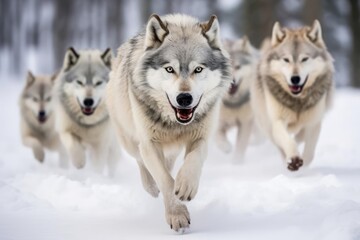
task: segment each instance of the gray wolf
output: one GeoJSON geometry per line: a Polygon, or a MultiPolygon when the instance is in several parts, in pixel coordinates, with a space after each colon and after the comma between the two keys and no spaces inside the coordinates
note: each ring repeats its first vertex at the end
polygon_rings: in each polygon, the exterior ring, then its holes
{"type": "Polygon", "coordinates": [[[103,172],[107,164],[109,173],[111,175],[115,169],[118,152],[116,144],[116,137],[113,133],[107,109],[104,101],[105,87],[109,79],[108,75],[110,71],[112,54],[110,49],[106,49],[103,53],[98,50],[87,50],[77,51],[71,47],[66,53],[63,66],[58,76],[55,90],[58,101],[56,111],[56,128],[71,160],[74,166],[79,169],[84,167],[86,162],[86,152],[88,152],[94,167],[99,172],[103,172]]]}
{"type": "Polygon", "coordinates": [[[253,119],[253,115],[250,103],[250,84],[256,76],[257,64],[259,60],[259,53],[250,43],[250,42],[246,36],[235,41],[228,40],[223,43],[230,55],[232,63],[232,70],[233,80],[231,86],[223,98],[220,112],[219,125],[216,139],[217,143],[221,150],[227,153],[231,152],[232,148],[230,141],[227,138],[227,133],[229,129],[234,127],[237,128],[237,137],[235,147],[235,151],[233,157],[234,161],[243,160],[246,148],[248,144],[250,135],[252,131],[253,119]]]}
{"type": "Polygon", "coordinates": [[[143,187],[148,193],[157,198],[160,190],[164,199],[166,221],[174,231],[182,231],[190,226],[190,217],[187,208],[181,201],[191,201],[195,196],[198,190],[202,166],[207,154],[208,139],[217,122],[220,99],[231,83],[231,70],[228,55],[222,46],[219,35],[220,30],[217,18],[213,15],[209,21],[203,23],[189,16],[177,14],[164,16],[152,15],[147,24],[146,29],[120,47],[111,72],[106,97],[110,116],[116,127],[119,139],[122,145],[137,161],[140,171],[143,187]],[[185,148],[184,162],[174,179],[170,173],[178,154],[185,148]]]}
{"type": "Polygon", "coordinates": [[[45,149],[59,152],[59,162],[60,166],[65,167],[67,166],[67,161],[66,154],[57,133],[54,128],[55,124],[53,91],[54,81],[57,75],[49,76],[34,75],[29,71],[27,74],[25,85],[20,97],[19,101],[21,121],[20,120],[22,142],[26,146],[31,148],[35,157],[39,162],[43,162],[45,157],[45,149]]]}
{"type": "Polygon", "coordinates": [[[304,27],[297,29],[282,28],[279,23],[275,23],[272,34],[271,45],[264,54],[259,65],[258,76],[251,88],[251,101],[256,121],[279,149],[286,161],[289,170],[296,171],[304,164],[310,164],[313,158],[321,127],[321,123],[325,113],[331,105],[334,89],[333,75],[334,69],[333,60],[327,49],[322,36],[321,24],[316,19],[311,27],[304,27]],[[304,149],[301,155],[298,145],[304,141],[304,149]]]}

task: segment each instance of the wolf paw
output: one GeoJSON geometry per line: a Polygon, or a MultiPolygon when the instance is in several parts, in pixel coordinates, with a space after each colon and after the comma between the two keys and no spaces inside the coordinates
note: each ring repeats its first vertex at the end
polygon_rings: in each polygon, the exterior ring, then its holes
{"type": "Polygon", "coordinates": [[[232,150],[232,146],[230,142],[226,141],[218,141],[218,146],[222,152],[223,151],[225,153],[230,153],[232,150]]]}
{"type": "Polygon", "coordinates": [[[186,228],[189,228],[190,224],[190,215],[188,211],[186,206],[182,204],[177,204],[174,206],[170,207],[166,209],[166,217],[167,223],[171,226],[169,227],[177,232],[184,232],[186,228]]]}
{"type": "Polygon", "coordinates": [[[81,169],[84,168],[85,164],[85,154],[84,152],[80,152],[76,154],[72,157],[73,166],[74,165],[77,169],[81,169]]]}
{"type": "Polygon", "coordinates": [[[177,175],[175,182],[175,186],[174,188],[176,197],[180,200],[183,201],[188,201],[192,200],[195,196],[198,190],[199,180],[200,179],[187,171],[187,169],[182,168],[177,175]]]}
{"type": "Polygon", "coordinates": [[[43,163],[44,162],[45,154],[44,150],[41,148],[34,148],[33,151],[34,157],[41,163],[43,163]]]}
{"type": "Polygon", "coordinates": [[[296,157],[291,158],[291,160],[288,164],[288,169],[291,171],[297,171],[303,164],[303,160],[299,157],[296,156],[296,157]]]}

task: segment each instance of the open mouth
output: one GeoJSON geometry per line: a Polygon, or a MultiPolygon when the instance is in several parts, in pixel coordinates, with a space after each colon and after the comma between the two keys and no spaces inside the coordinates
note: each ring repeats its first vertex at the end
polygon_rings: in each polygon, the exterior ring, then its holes
{"type": "Polygon", "coordinates": [[[303,84],[301,85],[289,85],[290,90],[292,94],[297,95],[301,93],[307,81],[308,77],[309,76],[307,76],[303,84]]]}
{"type": "Polygon", "coordinates": [[[178,108],[172,105],[170,100],[168,96],[167,94],[167,96],[168,100],[170,104],[174,110],[175,112],[176,120],[180,123],[185,125],[191,122],[195,114],[195,111],[199,104],[201,100],[201,96],[200,99],[196,106],[192,108],[178,108]]]}
{"type": "Polygon", "coordinates": [[[88,107],[82,107],[81,105],[81,109],[83,114],[88,116],[93,114],[96,108],[88,107]]]}
{"type": "Polygon", "coordinates": [[[228,91],[229,94],[232,95],[236,93],[238,89],[239,85],[240,84],[236,84],[235,81],[232,81],[231,85],[228,91]]]}
{"type": "Polygon", "coordinates": [[[38,116],[38,119],[39,123],[45,123],[47,119],[47,117],[45,116],[38,116]]]}

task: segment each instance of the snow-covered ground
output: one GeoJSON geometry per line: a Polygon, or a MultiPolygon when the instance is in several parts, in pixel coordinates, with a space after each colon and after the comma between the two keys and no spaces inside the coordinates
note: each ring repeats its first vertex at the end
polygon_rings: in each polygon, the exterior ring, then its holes
{"type": "Polygon", "coordinates": [[[21,85],[3,82],[0,92],[1,111],[0,126],[0,240],[13,240],[32,239],[36,240],[121,239],[300,239],[317,239],[349,240],[360,239],[360,91],[348,89],[338,90],[334,107],[326,116],[314,161],[310,168],[294,173],[287,171],[277,151],[268,142],[251,146],[248,152],[246,161],[241,164],[234,164],[229,156],[224,155],[218,151],[214,144],[210,149],[209,158],[205,163],[199,191],[196,198],[188,204],[192,219],[191,229],[185,234],[180,236],[172,231],[165,222],[163,205],[161,199],[152,199],[142,188],[136,163],[123,152],[117,176],[112,179],[98,175],[88,170],[65,170],[58,168],[56,154],[47,155],[46,162],[42,165],[35,161],[30,150],[21,145],[18,125],[19,119],[17,101],[21,85]]]}

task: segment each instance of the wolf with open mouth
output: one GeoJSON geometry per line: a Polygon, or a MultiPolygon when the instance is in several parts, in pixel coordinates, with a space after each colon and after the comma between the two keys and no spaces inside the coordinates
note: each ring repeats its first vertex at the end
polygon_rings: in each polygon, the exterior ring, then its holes
{"type": "Polygon", "coordinates": [[[196,19],[185,15],[176,14],[163,16],[152,15],[147,24],[146,29],[120,47],[111,72],[106,97],[110,117],[116,126],[119,139],[125,149],[136,159],[139,166],[143,186],[148,193],[155,197],[161,192],[164,199],[166,220],[172,229],[178,231],[190,227],[190,218],[187,208],[182,201],[191,201],[195,196],[198,189],[202,166],[207,154],[208,139],[211,131],[216,128],[220,100],[231,84],[231,69],[228,54],[223,48],[220,39],[220,30],[217,18],[213,15],[208,22],[200,22],[196,19]],[[174,179],[171,174],[171,170],[178,155],[185,147],[185,154],[184,163],[174,179]]]}
{"type": "Polygon", "coordinates": [[[297,29],[282,28],[279,23],[274,24],[271,42],[258,67],[258,76],[251,88],[251,102],[256,121],[280,150],[286,161],[289,170],[296,171],[304,164],[310,164],[314,156],[315,149],[320,131],[321,123],[325,113],[331,105],[334,85],[333,76],[334,69],[333,60],[325,45],[319,21],[315,20],[311,27],[307,26],[297,29]],[[305,142],[303,153],[299,152],[297,144],[305,142]]]}

